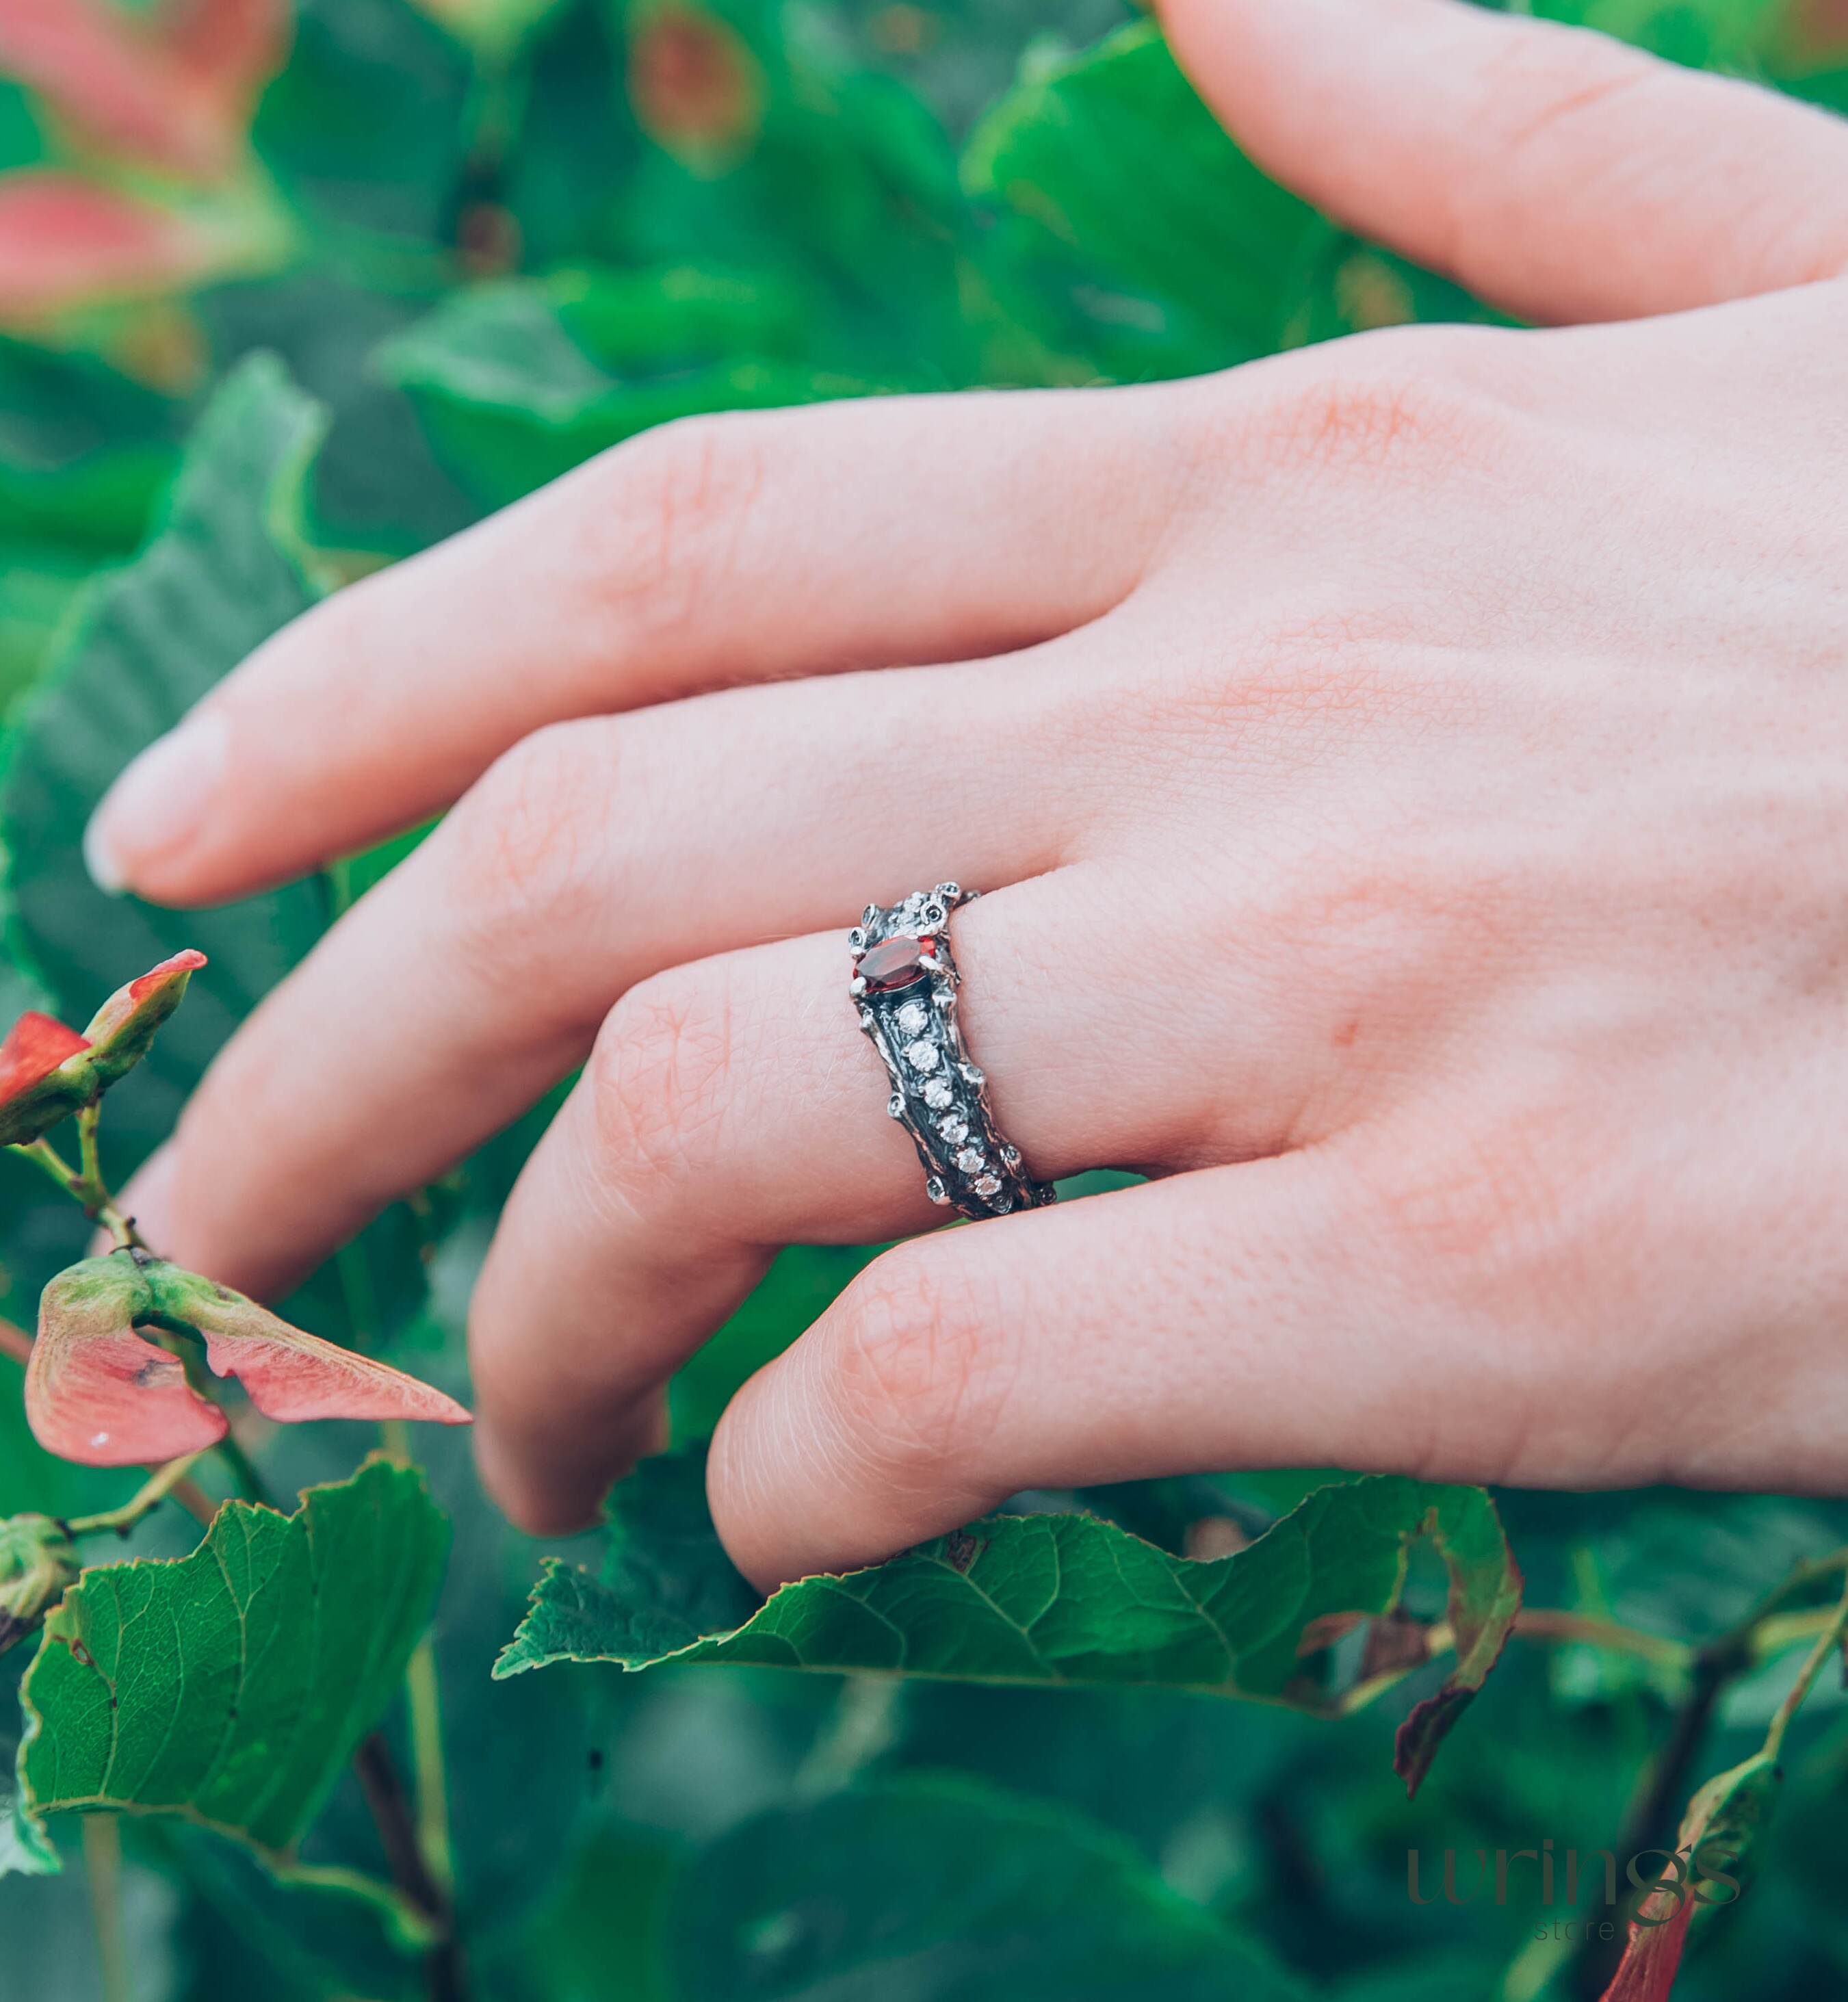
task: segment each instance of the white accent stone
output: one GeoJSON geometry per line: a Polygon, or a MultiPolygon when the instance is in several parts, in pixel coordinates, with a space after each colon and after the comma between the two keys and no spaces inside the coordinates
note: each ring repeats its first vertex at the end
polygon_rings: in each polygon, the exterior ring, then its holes
{"type": "Polygon", "coordinates": [[[947,1081],[940,1079],[931,1081],[925,1088],[923,1096],[926,1105],[933,1110],[940,1111],[952,1104],[954,1095],[953,1089],[947,1081]]]}
{"type": "Polygon", "coordinates": [[[979,1146],[964,1146],[955,1156],[955,1165],[964,1174],[975,1174],[986,1168],[985,1157],[979,1146]]]}
{"type": "Polygon", "coordinates": [[[967,1137],[969,1129],[967,1120],[955,1113],[948,1113],[937,1121],[937,1129],[941,1135],[952,1145],[959,1145],[967,1137]]]}
{"type": "Polygon", "coordinates": [[[926,1192],[929,1199],[933,1203],[941,1205],[947,1203],[949,1198],[943,1184],[938,1178],[933,1177],[928,1179],[926,1184],[926,1192]]]}
{"type": "Polygon", "coordinates": [[[936,1045],[928,1041],[921,1039],[908,1045],[904,1052],[907,1062],[915,1069],[921,1072],[928,1072],[936,1069],[940,1060],[940,1052],[936,1045]]]}
{"type": "Polygon", "coordinates": [[[1002,1186],[1000,1178],[991,1173],[979,1177],[972,1184],[975,1192],[985,1198],[994,1196],[1000,1191],[1002,1186]]]}
{"type": "Polygon", "coordinates": [[[929,1023],[929,1013],[920,1003],[911,1002],[905,1004],[899,1010],[897,1017],[898,1026],[901,1031],[915,1036],[926,1028],[929,1023]]]}

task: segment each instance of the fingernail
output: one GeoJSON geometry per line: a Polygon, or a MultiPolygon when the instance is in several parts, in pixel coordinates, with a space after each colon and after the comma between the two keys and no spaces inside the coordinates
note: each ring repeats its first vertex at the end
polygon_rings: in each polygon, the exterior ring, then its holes
{"type": "Polygon", "coordinates": [[[220,789],[228,753],[228,720],[219,710],[197,710],[172,731],[145,748],[120,775],[91,818],[82,842],[85,863],[96,887],[110,895],[121,894],[148,863],[165,859],[194,839],[204,825],[220,789]]]}
{"type": "Polygon", "coordinates": [[[171,1142],[156,1149],[131,1178],[117,1198],[117,1207],[134,1225],[139,1235],[157,1255],[169,1256],[173,1241],[174,1208],[173,1202],[176,1153],[171,1142]]]}

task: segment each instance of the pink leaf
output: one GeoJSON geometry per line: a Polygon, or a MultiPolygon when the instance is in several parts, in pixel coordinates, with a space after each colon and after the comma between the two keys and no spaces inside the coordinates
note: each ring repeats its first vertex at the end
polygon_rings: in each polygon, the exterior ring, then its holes
{"type": "Polygon", "coordinates": [[[204,232],[177,215],[57,171],[33,169],[0,176],[0,323],[30,326],[74,306],[146,296],[185,287],[207,276],[219,260],[219,246],[204,232]]]}
{"type": "Polygon", "coordinates": [[[59,114],[100,148],[145,164],[207,179],[221,176],[236,164],[246,150],[248,124],[257,91],[281,62],[286,47],[288,14],[280,0],[194,0],[146,19],[104,0],[0,0],[0,70],[37,89],[59,114]]]}
{"type": "Polygon", "coordinates": [[[209,1364],[218,1374],[240,1379],[258,1410],[282,1423],[330,1418],[470,1423],[469,1413],[442,1393],[392,1368],[298,1330],[238,1292],[166,1262],[118,1251],[72,1265],[46,1287],[27,1375],[26,1408],[33,1434],[48,1450],[83,1464],[110,1466],[169,1460],[218,1442],[228,1430],[225,1413],[191,1389],[180,1363],[134,1333],[138,1323],[191,1327],[205,1338],[209,1364]]]}
{"type": "Polygon", "coordinates": [[[259,1411],[281,1422],[296,1422],[319,1418],[398,1419],[455,1425],[471,1423],[470,1413],[445,1393],[385,1364],[299,1330],[233,1289],[169,1264],[149,1268],[155,1297],[161,1313],[197,1330],[206,1340],[209,1365],[216,1374],[239,1379],[259,1411]]]}

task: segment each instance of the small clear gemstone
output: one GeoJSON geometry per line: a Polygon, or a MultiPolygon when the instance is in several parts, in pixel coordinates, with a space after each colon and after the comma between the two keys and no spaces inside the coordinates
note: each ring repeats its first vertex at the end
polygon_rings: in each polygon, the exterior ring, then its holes
{"type": "Polygon", "coordinates": [[[1004,1143],[1000,1150],[1003,1163],[1010,1169],[1016,1169],[1020,1167],[1022,1158],[1018,1149],[1010,1144],[1004,1143]]]}
{"type": "Polygon", "coordinates": [[[964,1063],[961,1067],[962,1076],[971,1084],[980,1086],[985,1081],[985,1074],[978,1066],[972,1063],[964,1063]]]}
{"type": "Polygon", "coordinates": [[[930,1202],[940,1205],[947,1203],[949,1198],[942,1181],[933,1176],[928,1179],[926,1184],[926,1192],[930,1202]]]}
{"type": "Polygon", "coordinates": [[[919,1003],[907,1003],[898,1012],[897,1020],[899,1029],[906,1034],[915,1035],[923,1031],[929,1024],[928,1011],[919,1003]]]}
{"type": "Polygon", "coordinates": [[[916,1070],[926,1072],[934,1070],[940,1062],[940,1053],[936,1046],[929,1041],[919,1040],[908,1045],[905,1052],[905,1059],[916,1070]]]}
{"type": "Polygon", "coordinates": [[[964,1174],[975,1174],[986,1168],[985,1156],[978,1146],[964,1146],[955,1156],[955,1165],[964,1174]]]}
{"type": "Polygon", "coordinates": [[[933,1110],[940,1111],[951,1104],[954,1095],[951,1086],[944,1079],[934,1079],[926,1086],[923,1094],[926,1104],[933,1110]]]}
{"type": "Polygon", "coordinates": [[[894,1092],[889,1098],[887,1108],[889,1117],[895,1120],[902,1118],[904,1111],[904,1100],[902,1095],[894,1092]]]}
{"type": "Polygon", "coordinates": [[[1002,1186],[1000,1178],[991,1173],[978,1177],[972,1184],[975,1194],[985,1198],[993,1197],[1000,1191],[1002,1186]]]}
{"type": "Polygon", "coordinates": [[[969,1129],[966,1119],[954,1113],[947,1113],[937,1121],[939,1133],[953,1145],[958,1145],[967,1137],[969,1129]]]}

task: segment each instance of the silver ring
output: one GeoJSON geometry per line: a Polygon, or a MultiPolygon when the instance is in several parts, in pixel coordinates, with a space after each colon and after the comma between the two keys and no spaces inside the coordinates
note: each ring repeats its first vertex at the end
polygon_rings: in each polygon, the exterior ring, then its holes
{"type": "Polygon", "coordinates": [[[847,938],[853,962],[849,989],[861,1025],[885,1062],[892,1087],[886,1110],[912,1135],[926,1175],[926,1192],[933,1202],[952,1206],[967,1218],[980,1219],[1054,1202],[1054,1188],[1028,1176],[1018,1150],[999,1132],[986,1097],[985,1075],[964,1048],[956,1015],[959,977],[947,930],[950,912],[979,894],[947,881],[888,908],[870,904],[847,938]]]}

